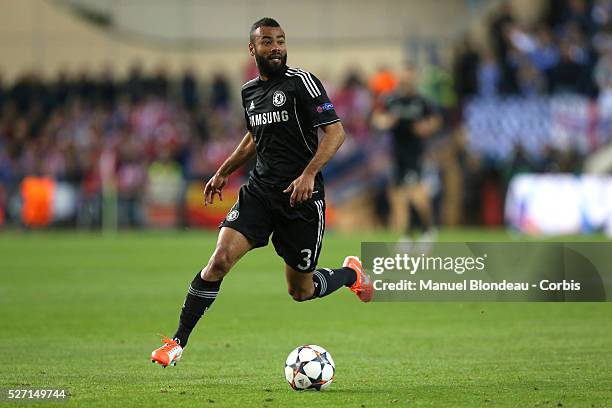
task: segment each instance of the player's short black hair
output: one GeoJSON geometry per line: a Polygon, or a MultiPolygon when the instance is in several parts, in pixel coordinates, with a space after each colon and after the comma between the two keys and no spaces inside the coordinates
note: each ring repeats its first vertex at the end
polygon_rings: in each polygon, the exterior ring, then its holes
{"type": "Polygon", "coordinates": [[[265,17],[258,20],[251,26],[250,33],[250,42],[254,42],[254,37],[253,35],[254,31],[261,27],[280,27],[280,24],[274,19],[269,17],[265,17]]]}

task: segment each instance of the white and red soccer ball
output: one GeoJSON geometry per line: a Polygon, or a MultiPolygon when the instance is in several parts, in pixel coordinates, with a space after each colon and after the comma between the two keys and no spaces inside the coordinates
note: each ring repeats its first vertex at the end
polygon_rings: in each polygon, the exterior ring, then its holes
{"type": "Polygon", "coordinates": [[[285,364],[285,377],[290,386],[295,390],[323,390],[330,386],[334,378],[335,372],[335,364],[330,354],[322,347],[315,345],[305,345],[298,347],[291,352],[287,358],[285,364]]]}

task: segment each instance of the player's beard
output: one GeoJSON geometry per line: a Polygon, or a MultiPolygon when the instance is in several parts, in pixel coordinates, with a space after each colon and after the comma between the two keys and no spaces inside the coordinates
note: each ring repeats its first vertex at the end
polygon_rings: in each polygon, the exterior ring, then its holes
{"type": "Polygon", "coordinates": [[[278,65],[273,63],[269,58],[269,57],[257,54],[255,56],[257,66],[260,74],[264,75],[268,77],[273,77],[281,73],[286,66],[287,57],[287,53],[282,54],[278,65]]]}

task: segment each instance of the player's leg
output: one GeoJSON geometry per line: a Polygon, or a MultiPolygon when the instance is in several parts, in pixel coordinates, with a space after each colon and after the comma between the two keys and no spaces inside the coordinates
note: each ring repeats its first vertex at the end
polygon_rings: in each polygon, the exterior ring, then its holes
{"type": "Polygon", "coordinates": [[[369,301],[371,297],[371,291],[368,285],[370,281],[363,271],[357,257],[347,257],[343,266],[337,269],[321,268],[316,268],[321,249],[325,226],[325,204],[324,199],[308,201],[294,208],[286,208],[278,213],[279,218],[276,223],[272,241],[277,252],[284,259],[286,264],[285,268],[289,294],[297,301],[303,301],[318,297],[323,297],[332,293],[344,286],[351,288],[363,301],[369,301]],[[349,258],[353,261],[350,265],[346,264],[349,258]]]}
{"type": "Polygon", "coordinates": [[[198,272],[191,283],[180,315],[179,326],[174,336],[181,346],[185,347],[192,330],[202,316],[211,306],[219,292],[222,280],[240,258],[250,250],[253,246],[241,232],[224,226],[220,231],[216,247],[205,268],[198,272]]]}
{"type": "Polygon", "coordinates": [[[163,339],[165,345],[155,350],[152,354],[152,360],[159,362],[163,367],[175,363],[180,358],[183,348],[187,343],[189,335],[201,317],[211,306],[218,294],[222,280],[238,260],[250,249],[267,245],[272,226],[266,202],[261,198],[261,194],[251,186],[247,185],[241,188],[238,201],[233,207],[222,224],[216,247],[206,267],[197,273],[190,285],[180,315],[179,326],[173,339],[163,339]]]}
{"type": "Polygon", "coordinates": [[[242,233],[230,228],[224,227],[220,232],[215,250],[205,268],[198,272],[190,284],[180,315],[178,328],[172,339],[167,338],[163,339],[164,344],[151,353],[152,362],[156,362],[163,366],[174,365],[181,358],[183,349],[186,345],[190,334],[202,316],[211,306],[218,294],[223,277],[227,275],[232,267],[244,254],[250,250],[253,246],[242,233]]]}
{"type": "Polygon", "coordinates": [[[389,199],[391,215],[390,220],[390,225],[391,229],[403,235],[409,228],[410,220],[409,221],[408,200],[407,188],[401,184],[399,185],[394,185],[389,188],[389,199]]]}
{"type": "Polygon", "coordinates": [[[187,343],[189,335],[201,317],[212,304],[218,294],[222,280],[238,260],[252,248],[266,245],[272,229],[268,208],[261,192],[251,185],[246,185],[241,188],[238,200],[222,223],[220,232],[215,250],[205,268],[200,271],[192,281],[180,316],[179,327],[174,336],[184,348],[187,343]]]}
{"type": "Polygon", "coordinates": [[[285,268],[288,291],[294,300],[299,302],[327,296],[342,287],[348,287],[351,291],[355,292],[362,301],[366,302],[371,300],[372,290],[369,277],[365,273],[358,258],[351,256],[346,258],[342,268],[335,269],[325,268],[316,269],[312,272],[305,272],[299,271],[286,264],[285,268]]]}
{"type": "Polygon", "coordinates": [[[433,209],[430,195],[424,183],[420,182],[411,186],[408,192],[408,200],[414,207],[423,225],[424,232],[430,231],[433,227],[433,209]]]}
{"type": "Polygon", "coordinates": [[[323,268],[308,272],[299,271],[286,264],[285,269],[288,291],[294,300],[299,302],[326,296],[345,286],[351,288],[356,282],[358,272],[353,269],[348,267],[344,267],[336,269],[323,268]]]}
{"type": "Polygon", "coordinates": [[[285,272],[288,290],[293,299],[297,301],[303,301],[311,299],[315,297],[315,285],[313,279],[313,272],[300,272],[286,264],[285,267],[285,272]]]}

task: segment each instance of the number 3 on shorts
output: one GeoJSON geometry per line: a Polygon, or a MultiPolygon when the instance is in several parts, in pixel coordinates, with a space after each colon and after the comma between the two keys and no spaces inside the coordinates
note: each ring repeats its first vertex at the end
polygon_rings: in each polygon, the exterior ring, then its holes
{"type": "Polygon", "coordinates": [[[303,259],[306,265],[304,267],[302,264],[298,264],[297,266],[300,270],[304,270],[308,269],[311,265],[311,259],[312,251],[309,249],[303,249],[299,252],[302,254],[306,253],[305,257],[303,259]]]}

